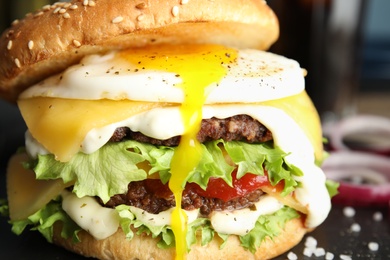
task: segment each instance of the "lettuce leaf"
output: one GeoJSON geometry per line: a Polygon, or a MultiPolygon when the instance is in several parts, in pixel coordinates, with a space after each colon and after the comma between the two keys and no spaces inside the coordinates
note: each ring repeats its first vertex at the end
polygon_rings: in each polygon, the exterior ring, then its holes
{"type": "Polygon", "coordinates": [[[293,209],[286,206],[281,209],[272,215],[260,216],[256,223],[255,228],[250,231],[247,235],[240,237],[241,245],[245,248],[254,253],[256,252],[256,248],[258,248],[262,242],[266,237],[270,237],[271,239],[276,236],[280,234],[284,227],[286,222],[291,219],[298,218],[300,215],[293,209]]]}
{"type": "Polygon", "coordinates": [[[204,189],[206,189],[208,182],[211,177],[220,178],[222,179],[232,187],[232,178],[231,174],[235,168],[228,164],[225,159],[221,148],[218,144],[225,144],[222,140],[205,143],[201,145],[203,150],[202,153],[202,157],[198,165],[194,171],[190,173],[187,182],[192,182],[197,184],[204,189]]]}
{"type": "MultiPolygon", "coordinates": [[[[40,155],[34,163],[30,163],[36,174],[38,179],[55,179],[62,178],[65,183],[74,182],[74,191],[78,197],[89,196],[98,196],[106,203],[112,195],[125,193],[129,182],[146,179],[148,175],[158,172],[162,181],[166,183],[170,178],[170,164],[175,148],[162,146],[158,147],[150,144],[142,143],[132,140],[108,143],[97,151],[91,154],[78,153],[67,163],[56,161],[53,155],[40,155]],[[150,165],[150,169],[146,170],[137,166],[143,163],[150,165]]],[[[232,178],[231,174],[236,167],[238,172],[238,179],[248,172],[264,176],[263,165],[267,171],[271,184],[275,185],[284,179],[285,187],[282,195],[290,193],[299,184],[294,180],[293,175],[303,175],[299,169],[287,163],[284,158],[287,154],[277,147],[273,147],[272,143],[249,144],[242,142],[226,142],[219,140],[202,144],[203,154],[199,164],[188,176],[185,182],[193,182],[205,189],[210,178],[217,177],[225,180],[227,184],[232,185],[232,178]],[[227,164],[224,156],[226,152],[237,167],[227,164]]]]}
{"type": "Polygon", "coordinates": [[[0,216],[5,216],[3,217],[9,216],[9,208],[8,203],[6,199],[0,199],[0,216]]]}
{"type": "Polygon", "coordinates": [[[144,144],[139,146],[135,143],[130,141],[128,142],[108,143],[97,151],[91,154],[77,153],[69,162],[63,163],[55,160],[54,155],[39,155],[37,164],[34,169],[37,179],[55,179],[62,178],[65,183],[74,182],[74,191],[78,197],[91,196],[99,196],[104,202],[108,201],[110,197],[116,194],[121,194],[127,192],[127,184],[132,181],[144,180],[148,174],[143,170],[138,168],[137,164],[144,161],[147,157],[147,153],[151,149],[150,145],[144,144]]]}
{"type": "Polygon", "coordinates": [[[298,168],[288,163],[284,158],[287,154],[277,147],[273,147],[272,143],[251,144],[239,142],[226,142],[225,145],[226,150],[233,161],[238,167],[237,177],[239,178],[248,172],[259,175],[264,175],[262,164],[267,171],[269,180],[272,186],[277,185],[280,181],[284,180],[284,188],[281,194],[283,196],[287,195],[293,191],[298,184],[295,180],[293,176],[301,176],[304,174],[298,168]]]}
{"type": "Polygon", "coordinates": [[[63,222],[61,236],[66,239],[72,237],[73,242],[78,242],[80,241],[77,235],[81,229],[63,210],[61,204],[61,199],[59,198],[50,202],[46,206],[24,220],[15,221],[11,221],[12,226],[12,230],[15,234],[19,235],[28,227],[26,226],[31,226],[30,230],[37,230],[45,237],[48,242],[52,243],[53,233],[53,226],[55,222],[59,221],[63,222]]]}
{"type": "Polygon", "coordinates": [[[328,191],[329,195],[331,198],[335,196],[339,193],[338,190],[338,189],[340,185],[340,183],[329,179],[327,179],[325,183],[326,187],[328,191]]]}

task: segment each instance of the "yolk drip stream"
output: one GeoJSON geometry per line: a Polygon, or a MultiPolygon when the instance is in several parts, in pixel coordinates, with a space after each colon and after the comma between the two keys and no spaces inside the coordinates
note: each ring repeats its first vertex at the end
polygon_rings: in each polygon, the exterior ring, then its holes
{"type": "Polygon", "coordinates": [[[126,51],[121,53],[122,57],[143,69],[165,71],[174,73],[183,80],[179,86],[183,91],[184,99],[180,109],[184,128],[184,133],[172,159],[171,166],[171,178],[169,182],[169,187],[175,197],[176,207],[172,214],[172,229],[175,235],[176,247],[176,260],[185,259],[187,251],[186,235],[187,233],[187,216],[181,208],[182,193],[184,189],[186,181],[193,172],[201,159],[201,147],[196,137],[201,125],[202,115],[202,108],[207,96],[206,88],[213,84],[217,84],[226,74],[226,65],[235,61],[237,54],[233,49],[217,45],[185,45],[181,46],[163,45],[126,51]]]}

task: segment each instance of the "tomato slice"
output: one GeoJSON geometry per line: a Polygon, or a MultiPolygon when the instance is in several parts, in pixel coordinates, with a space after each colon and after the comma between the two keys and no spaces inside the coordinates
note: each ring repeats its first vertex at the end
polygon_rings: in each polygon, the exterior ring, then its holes
{"type": "MultiPolygon", "coordinates": [[[[242,197],[262,187],[271,186],[268,179],[267,173],[263,176],[248,173],[239,179],[237,179],[236,174],[236,170],[232,174],[232,179],[233,187],[229,186],[225,181],[219,178],[210,178],[207,188],[204,191],[198,184],[192,183],[187,183],[186,190],[190,190],[194,192],[203,197],[212,198],[217,198],[222,200],[226,202],[227,201],[237,198],[242,197]]],[[[144,181],[145,183],[145,187],[148,192],[154,193],[157,197],[164,198],[171,198],[173,195],[169,189],[168,184],[162,184],[159,179],[148,179],[144,181]]],[[[283,182],[281,182],[273,188],[276,190],[283,189],[283,182]]]]}
{"type": "Polygon", "coordinates": [[[204,191],[199,185],[192,183],[187,184],[186,188],[190,188],[198,194],[204,197],[214,198],[218,198],[224,201],[228,201],[236,198],[245,196],[245,195],[258,189],[263,186],[270,186],[267,175],[261,176],[253,174],[248,173],[239,179],[237,179],[236,175],[236,171],[232,172],[233,187],[229,186],[225,181],[219,178],[210,178],[207,188],[204,191]]]}

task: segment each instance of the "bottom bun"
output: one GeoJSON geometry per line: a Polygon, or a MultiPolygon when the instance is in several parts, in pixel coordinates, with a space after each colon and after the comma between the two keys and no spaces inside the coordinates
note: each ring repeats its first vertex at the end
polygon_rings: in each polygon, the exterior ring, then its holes
{"type": "MultiPolygon", "coordinates": [[[[61,236],[61,229],[60,225],[56,225],[54,231],[54,243],[68,250],[87,257],[92,257],[100,259],[111,259],[142,260],[175,259],[175,248],[165,249],[161,249],[157,247],[158,239],[145,235],[135,236],[130,240],[126,240],[125,236],[121,229],[111,236],[102,240],[96,240],[85,231],[79,232],[80,243],[75,243],[70,239],[63,239],[61,236]]],[[[268,238],[262,242],[255,255],[240,246],[240,242],[237,236],[230,236],[225,246],[221,250],[219,247],[222,241],[217,235],[207,246],[193,245],[187,257],[188,260],[201,259],[233,259],[237,260],[242,259],[269,259],[282,254],[300,242],[305,234],[308,230],[303,225],[302,219],[294,219],[286,223],[284,230],[276,237],[272,239],[268,238]]]]}

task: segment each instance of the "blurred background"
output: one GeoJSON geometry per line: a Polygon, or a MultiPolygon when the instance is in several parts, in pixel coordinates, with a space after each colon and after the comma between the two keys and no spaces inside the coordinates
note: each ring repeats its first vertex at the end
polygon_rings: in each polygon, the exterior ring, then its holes
{"type": "Polygon", "coordinates": [[[390,1],[385,0],[268,0],[269,5],[273,8],[279,18],[281,31],[279,40],[272,46],[271,51],[293,58],[299,61],[302,67],[308,69],[308,75],[306,79],[308,93],[312,98],[319,111],[323,121],[359,113],[370,113],[390,117],[390,1]]]}

